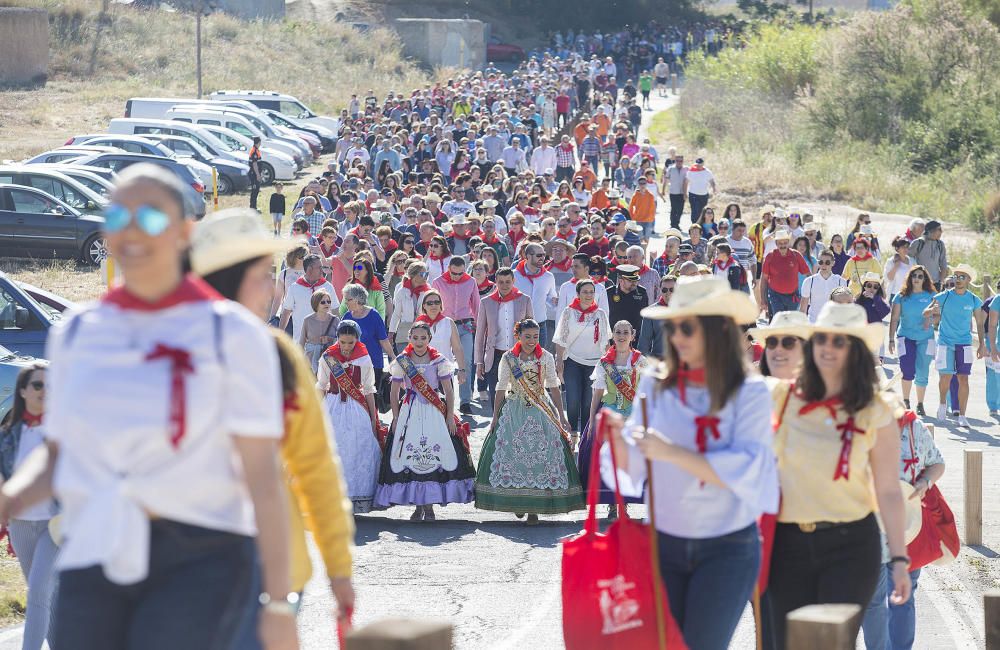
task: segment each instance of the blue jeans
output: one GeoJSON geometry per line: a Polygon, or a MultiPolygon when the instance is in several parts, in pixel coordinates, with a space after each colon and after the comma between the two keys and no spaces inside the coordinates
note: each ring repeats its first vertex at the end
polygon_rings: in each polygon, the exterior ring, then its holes
{"type": "Polygon", "coordinates": [[[680,627],[689,648],[701,650],[726,650],[756,583],[760,564],[761,552],[757,525],[753,524],[743,529],[720,537],[701,539],[687,539],[659,533],[658,538],[660,569],[666,587],[671,612],[680,627]]]}
{"type": "Polygon", "coordinates": [[[565,385],[566,403],[566,409],[570,430],[579,433],[583,431],[589,418],[591,403],[591,398],[593,394],[590,377],[594,370],[594,366],[590,366],[578,363],[567,357],[564,362],[564,369],[563,373],[565,385]]]}
{"type": "Polygon", "coordinates": [[[146,579],[131,585],[120,585],[107,580],[100,566],[61,571],[57,599],[53,650],[213,650],[231,647],[252,592],[254,540],[250,537],[160,519],[151,522],[149,572],[146,579]]]}
{"type": "Polygon", "coordinates": [[[554,329],[555,325],[554,321],[536,319],[539,324],[539,344],[545,349],[549,349],[551,342],[550,334],[554,329]]]}
{"type": "Polygon", "coordinates": [[[778,293],[768,286],[767,291],[767,300],[771,318],[780,311],[798,311],[798,295],[794,293],[792,294],[786,294],[778,293]]]}
{"type": "Polygon", "coordinates": [[[475,379],[474,347],[475,331],[475,320],[463,323],[456,324],[465,361],[466,376],[465,374],[466,383],[459,385],[459,405],[471,403],[473,383],[475,379]]]}
{"type": "Polygon", "coordinates": [[[54,567],[58,550],[50,535],[48,525],[50,520],[26,520],[12,519],[8,524],[9,538],[27,583],[27,605],[22,644],[22,650],[36,650],[41,648],[45,639],[53,640],[54,619],[52,615],[54,598],[54,593],[57,588],[57,575],[54,567]]]}
{"type": "Polygon", "coordinates": [[[648,240],[653,237],[654,231],[654,222],[636,222],[642,227],[641,238],[644,240],[648,240]]]}
{"type": "Polygon", "coordinates": [[[888,597],[894,588],[890,565],[884,565],[879,577],[879,581],[874,595],[865,612],[863,623],[863,631],[866,648],[870,650],[911,650],[915,636],[915,606],[914,597],[917,589],[920,569],[910,572],[912,591],[910,599],[902,605],[892,605],[888,603],[888,597]]]}

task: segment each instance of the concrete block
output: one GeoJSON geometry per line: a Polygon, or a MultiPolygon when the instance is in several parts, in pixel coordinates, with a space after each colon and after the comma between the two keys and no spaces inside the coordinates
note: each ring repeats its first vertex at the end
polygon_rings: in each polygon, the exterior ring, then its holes
{"type": "Polygon", "coordinates": [[[49,52],[49,30],[48,13],[41,9],[12,7],[1,7],[0,12],[0,85],[21,85],[42,84],[46,81],[49,52]]]}
{"type": "Polygon", "coordinates": [[[403,42],[405,55],[415,59],[432,68],[437,66],[477,69],[483,67],[486,62],[486,47],[488,39],[488,25],[479,20],[406,18],[396,20],[393,26],[403,42]]]}

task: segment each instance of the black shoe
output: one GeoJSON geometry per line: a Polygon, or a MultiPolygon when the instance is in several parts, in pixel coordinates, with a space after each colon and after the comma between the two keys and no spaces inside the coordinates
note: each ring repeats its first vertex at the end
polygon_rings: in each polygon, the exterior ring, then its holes
{"type": "Polygon", "coordinates": [[[472,407],[470,403],[464,403],[460,405],[459,412],[465,415],[472,415],[472,407]]]}
{"type": "Polygon", "coordinates": [[[911,409],[910,400],[908,399],[904,399],[903,401],[905,409],[909,410],[911,409]]]}
{"type": "Polygon", "coordinates": [[[958,417],[960,414],[961,413],[957,410],[953,410],[950,414],[954,417],[958,417]]]}
{"type": "Polygon", "coordinates": [[[916,412],[918,416],[925,417],[926,415],[923,403],[918,402],[916,409],[916,412]]]}

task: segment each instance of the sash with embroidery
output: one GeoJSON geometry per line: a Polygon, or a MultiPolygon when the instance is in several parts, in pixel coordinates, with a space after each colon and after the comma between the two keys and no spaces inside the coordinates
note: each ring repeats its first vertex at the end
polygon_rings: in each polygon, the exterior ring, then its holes
{"type": "Polygon", "coordinates": [[[506,354],[511,371],[514,378],[522,388],[529,403],[534,406],[543,413],[558,430],[560,434],[567,443],[572,443],[569,434],[563,430],[558,415],[550,404],[545,398],[534,391],[528,383],[524,373],[520,366],[519,360],[512,353],[508,352],[506,354]]]}
{"type": "Polygon", "coordinates": [[[449,414],[447,407],[436,390],[432,388],[413,362],[406,354],[401,354],[396,357],[397,361],[416,392],[422,396],[446,418],[450,417],[454,419],[456,427],[456,435],[461,441],[466,450],[472,452],[469,440],[470,430],[468,423],[463,421],[453,414],[449,414]]]}
{"type": "Polygon", "coordinates": [[[618,391],[622,396],[626,402],[631,403],[635,402],[636,394],[635,386],[636,384],[636,368],[633,368],[628,378],[622,375],[615,365],[606,361],[600,360],[606,374],[612,381],[618,391]]]}
{"type": "MultiPolygon", "coordinates": [[[[367,401],[364,396],[359,386],[355,384],[353,380],[342,364],[335,358],[329,355],[323,356],[331,372],[331,376],[336,382],[340,390],[360,404],[364,410],[370,414],[367,401]]],[[[376,417],[376,423],[377,429],[374,433],[381,448],[384,449],[388,433],[388,427],[381,423],[376,417]]]]}

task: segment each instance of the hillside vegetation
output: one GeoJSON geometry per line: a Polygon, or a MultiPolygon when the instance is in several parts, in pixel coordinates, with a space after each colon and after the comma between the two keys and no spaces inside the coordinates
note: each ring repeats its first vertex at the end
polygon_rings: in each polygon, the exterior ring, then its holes
{"type": "MultiPolygon", "coordinates": [[[[0,0],[0,5],[41,6],[50,12],[50,48],[49,81],[44,89],[0,91],[0,158],[18,159],[48,147],[61,145],[70,135],[103,129],[110,118],[122,116],[127,98],[145,95],[194,97],[197,89],[195,70],[195,21],[193,16],[111,3],[105,15],[98,0],[0,0]]],[[[362,34],[345,25],[329,22],[290,21],[248,23],[217,13],[203,20],[203,92],[227,88],[275,89],[293,94],[318,111],[334,112],[345,106],[351,94],[371,88],[381,96],[388,90],[413,88],[427,82],[425,74],[402,56],[400,45],[391,31],[377,28],[362,34]]]]}
{"type": "Polygon", "coordinates": [[[1000,33],[994,25],[956,0],[907,0],[889,12],[860,14],[841,26],[828,29],[802,25],[765,24],[746,37],[744,47],[724,50],[718,57],[695,57],[686,68],[687,84],[679,106],[678,124],[688,142],[711,149],[715,168],[725,168],[726,178],[747,192],[778,191],[848,202],[863,208],[965,222],[982,230],[996,228],[998,213],[986,205],[1000,183],[1000,77],[1000,33]]]}

